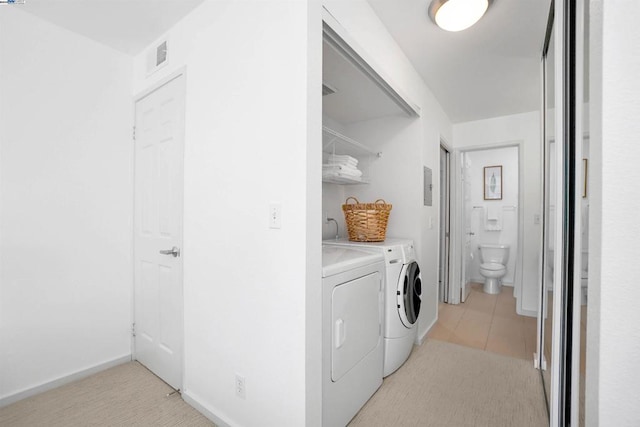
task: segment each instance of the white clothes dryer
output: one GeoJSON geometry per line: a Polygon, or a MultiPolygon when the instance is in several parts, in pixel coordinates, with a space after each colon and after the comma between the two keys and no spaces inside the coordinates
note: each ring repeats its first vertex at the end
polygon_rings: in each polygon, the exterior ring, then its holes
{"type": "Polygon", "coordinates": [[[383,343],[382,336],[384,288],[384,259],[383,254],[352,247],[323,246],[322,297],[322,427],[343,427],[349,422],[382,384],[383,372],[383,343]]]}
{"type": "Polygon", "coordinates": [[[396,371],[409,358],[417,333],[417,324],[419,316],[421,303],[422,279],[419,267],[416,258],[413,241],[409,239],[388,238],[383,242],[354,242],[345,239],[332,239],[323,241],[323,245],[355,247],[383,253],[385,261],[385,297],[384,305],[385,309],[384,330],[384,373],[385,377],[396,371]]]}

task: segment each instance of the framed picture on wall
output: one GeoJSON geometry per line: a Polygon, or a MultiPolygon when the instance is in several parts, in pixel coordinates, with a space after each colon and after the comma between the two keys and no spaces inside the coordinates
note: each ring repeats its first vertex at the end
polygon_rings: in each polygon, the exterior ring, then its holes
{"type": "Polygon", "coordinates": [[[484,167],[484,177],[483,181],[484,193],[484,200],[502,200],[502,165],[498,166],[490,166],[484,167]]]}

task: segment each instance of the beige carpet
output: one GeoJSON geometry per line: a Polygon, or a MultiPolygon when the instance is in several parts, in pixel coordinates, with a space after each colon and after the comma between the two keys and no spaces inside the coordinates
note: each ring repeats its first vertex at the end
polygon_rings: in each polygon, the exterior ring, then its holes
{"type": "Polygon", "coordinates": [[[350,423],[349,427],[364,426],[422,426],[453,426],[457,427],[470,426],[518,426],[527,427],[548,426],[547,416],[540,375],[532,366],[532,362],[508,357],[434,340],[428,340],[421,347],[416,347],[408,361],[397,371],[385,379],[382,386],[350,423]]]}
{"type": "MultiPolygon", "coordinates": [[[[383,427],[430,426],[491,426],[528,427],[547,426],[547,417],[539,372],[532,367],[531,362],[490,353],[436,340],[429,340],[419,347],[415,347],[410,359],[396,373],[385,379],[383,385],[351,422],[350,426],[383,427]]],[[[87,378],[21,401],[0,409],[0,426],[58,427],[89,426],[214,426],[211,422],[185,403],[177,393],[166,397],[173,390],[138,363],[134,362],[115,367],[87,378]]]]}
{"type": "Polygon", "coordinates": [[[178,393],[166,396],[174,390],[137,362],[131,362],[107,370],[84,379],[18,402],[0,409],[0,426],[58,427],[87,426],[214,426],[211,422],[183,401],[178,393]]]}

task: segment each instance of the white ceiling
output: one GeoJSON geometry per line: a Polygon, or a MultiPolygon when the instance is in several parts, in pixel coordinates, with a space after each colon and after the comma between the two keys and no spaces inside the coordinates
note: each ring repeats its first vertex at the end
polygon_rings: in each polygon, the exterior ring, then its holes
{"type": "MultiPolygon", "coordinates": [[[[540,91],[539,86],[540,75],[539,62],[550,0],[494,0],[486,15],[474,27],[456,34],[441,30],[429,19],[427,11],[430,0],[368,0],[371,5],[431,89],[449,117],[455,123],[535,110],[539,108],[540,91]]],[[[16,7],[125,53],[137,54],[205,0],[28,0],[27,4],[16,7]]]]}
{"type": "Polygon", "coordinates": [[[432,91],[453,123],[469,121],[536,110],[540,109],[540,61],[550,3],[550,0],[494,0],[486,14],[477,24],[466,30],[455,33],[440,30],[428,17],[429,0],[367,0],[432,91]]]}
{"type": "Polygon", "coordinates": [[[136,54],[159,37],[204,0],[27,0],[25,5],[14,6],[48,21],[101,43],[127,54],[136,54]]]}

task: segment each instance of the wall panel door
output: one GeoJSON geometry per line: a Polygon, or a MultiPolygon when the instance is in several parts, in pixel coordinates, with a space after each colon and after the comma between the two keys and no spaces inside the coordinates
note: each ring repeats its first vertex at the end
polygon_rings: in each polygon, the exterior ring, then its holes
{"type": "Polygon", "coordinates": [[[182,246],[184,122],[184,76],[179,76],[155,90],[135,103],[135,159],[134,277],[135,295],[135,358],[170,385],[179,390],[182,386],[183,331],[182,246]]]}

